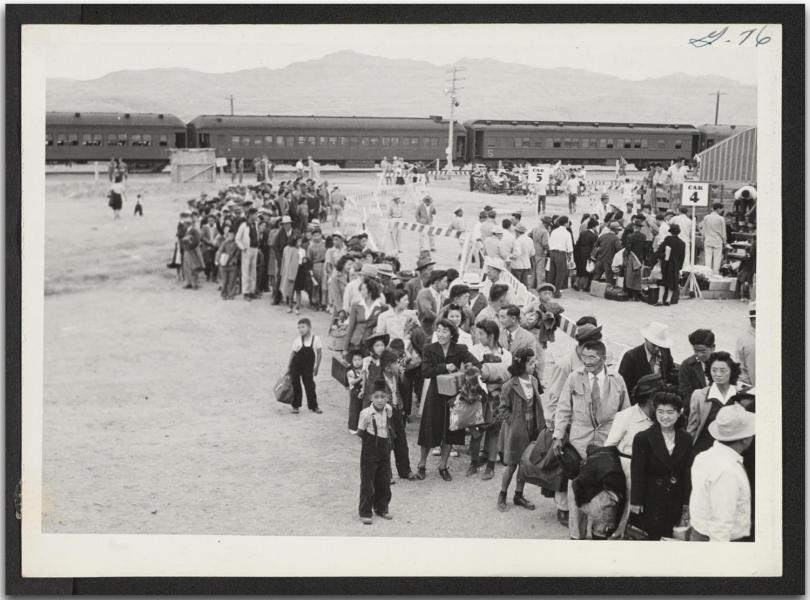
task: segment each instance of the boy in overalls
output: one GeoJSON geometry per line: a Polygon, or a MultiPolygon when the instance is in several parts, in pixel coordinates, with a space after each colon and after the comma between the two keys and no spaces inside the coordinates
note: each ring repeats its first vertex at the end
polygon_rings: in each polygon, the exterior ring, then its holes
{"type": "Polygon", "coordinates": [[[359,515],[363,524],[372,524],[372,510],[383,519],[389,520],[393,518],[388,509],[391,498],[391,469],[390,458],[391,450],[390,429],[393,412],[388,402],[388,394],[384,380],[375,380],[372,385],[371,404],[360,413],[358,432],[362,439],[361,460],[361,479],[359,509],[359,515]]]}
{"type": "Polygon", "coordinates": [[[309,410],[319,415],[323,412],[318,405],[314,376],[317,376],[322,356],[322,346],[320,338],[311,332],[311,321],[307,318],[303,318],[298,321],[298,329],[299,335],[293,342],[288,371],[290,376],[293,389],[292,413],[298,414],[302,403],[302,382],[305,391],[309,410]]]}

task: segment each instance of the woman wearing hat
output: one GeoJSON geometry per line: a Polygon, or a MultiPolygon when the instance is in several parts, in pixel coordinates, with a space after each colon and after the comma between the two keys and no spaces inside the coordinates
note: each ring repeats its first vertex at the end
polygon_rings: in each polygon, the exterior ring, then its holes
{"type": "Polygon", "coordinates": [[[633,483],[630,493],[629,509],[633,513],[629,521],[645,532],[650,540],[658,540],[662,537],[672,537],[673,528],[680,522],[688,520],[689,514],[690,475],[689,470],[691,464],[690,455],[691,437],[676,425],[683,412],[683,402],[676,393],[656,392],[651,401],[654,409],[655,423],[635,436],[632,446],[631,468],[633,483]]]}
{"type": "Polygon", "coordinates": [[[420,450],[420,458],[417,473],[418,478],[423,480],[426,476],[426,461],[431,449],[440,446],[441,454],[439,473],[443,480],[449,481],[453,480],[447,468],[451,445],[465,445],[465,430],[451,431],[449,427],[449,405],[455,397],[439,394],[436,376],[455,373],[467,362],[478,366],[479,362],[470,352],[467,347],[458,343],[458,329],[447,319],[436,322],[437,342],[425,345],[422,355],[422,376],[429,381],[425,397],[418,439],[420,450]]]}
{"type": "Polygon", "coordinates": [[[377,325],[378,317],[383,311],[387,310],[387,306],[383,303],[381,295],[381,287],[379,282],[369,277],[365,277],[359,287],[360,300],[351,305],[349,311],[349,324],[347,334],[345,338],[345,352],[355,349],[362,349],[368,339],[373,333],[377,325]]]}

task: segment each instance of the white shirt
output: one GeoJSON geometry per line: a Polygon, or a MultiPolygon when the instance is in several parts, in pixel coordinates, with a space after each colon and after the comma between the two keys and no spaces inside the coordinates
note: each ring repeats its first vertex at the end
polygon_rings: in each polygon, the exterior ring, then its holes
{"type": "Polygon", "coordinates": [[[505,260],[513,254],[516,239],[514,234],[505,229],[499,244],[500,257],[508,257],[505,260]]]}
{"type": "Polygon", "coordinates": [[[391,339],[401,339],[405,340],[406,336],[404,332],[404,326],[409,316],[417,316],[415,311],[406,309],[399,313],[392,309],[389,309],[380,314],[375,332],[375,334],[388,334],[391,339]]]}
{"type": "Polygon", "coordinates": [[[672,184],[682,184],[684,180],[687,169],[685,166],[678,167],[677,164],[673,164],[673,165],[669,167],[668,172],[672,184]]]}
{"type": "Polygon", "coordinates": [[[572,194],[576,195],[579,191],[579,180],[575,178],[567,180],[569,181],[566,184],[566,190],[568,194],[572,194]]]}
{"type": "Polygon", "coordinates": [[[320,339],[317,335],[311,333],[305,337],[305,341],[302,345],[302,339],[300,335],[295,338],[292,344],[292,351],[296,352],[300,350],[303,346],[310,347],[310,346],[315,350],[322,350],[322,343],[320,339]]]}
{"type": "Polygon", "coordinates": [[[549,251],[563,251],[569,253],[573,253],[573,244],[570,233],[566,227],[561,226],[556,228],[550,233],[549,240],[549,251]]]}
{"type": "MultiPolygon", "coordinates": [[[[679,214],[671,219],[671,223],[679,225],[681,231],[678,237],[688,245],[691,243],[692,221],[687,215],[679,214]]],[[[685,260],[689,260],[689,256],[687,256],[685,260]]]]}
{"type": "Polygon", "coordinates": [[[529,269],[531,266],[531,257],[535,255],[534,241],[525,234],[518,237],[515,242],[514,252],[515,256],[510,266],[514,269],[529,269]]]}
{"type": "Polygon", "coordinates": [[[482,241],[482,222],[478,220],[473,227],[472,232],[472,239],[475,241],[482,241]]]}
{"type": "MultiPolygon", "coordinates": [[[[628,455],[632,455],[632,449],[633,441],[637,433],[648,430],[654,423],[638,405],[634,405],[626,409],[620,411],[615,415],[614,420],[607,438],[605,442],[605,446],[616,446],[619,452],[628,455]]],[[[628,460],[621,456],[623,462],[628,460]]]]}
{"type": "Polygon", "coordinates": [[[692,491],[690,499],[690,521],[695,530],[709,537],[711,541],[730,541],[750,535],[751,525],[751,499],[750,484],[742,463],[742,456],[721,442],[715,441],[712,447],[696,456],[692,468],[692,491]]]}

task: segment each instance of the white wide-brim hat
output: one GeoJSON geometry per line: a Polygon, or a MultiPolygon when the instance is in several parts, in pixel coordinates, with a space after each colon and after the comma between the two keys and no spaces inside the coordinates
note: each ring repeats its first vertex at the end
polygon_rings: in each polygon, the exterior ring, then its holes
{"type": "Polygon", "coordinates": [[[666,348],[671,348],[673,344],[673,341],[668,332],[668,326],[659,322],[652,322],[640,330],[640,332],[644,339],[659,347],[666,348]]]}
{"type": "Polygon", "coordinates": [[[735,403],[724,407],[719,410],[715,420],[708,427],[710,433],[716,441],[727,442],[731,442],[747,438],[755,435],[755,415],[747,411],[741,406],[735,403]]]}

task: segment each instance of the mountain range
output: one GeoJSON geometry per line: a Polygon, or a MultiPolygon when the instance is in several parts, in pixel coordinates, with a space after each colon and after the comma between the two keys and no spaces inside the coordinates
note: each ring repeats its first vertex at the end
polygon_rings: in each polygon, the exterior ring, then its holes
{"type": "Polygon", "coordinates": [[[489,59],[464,58],[452,65],[438,66],[424,61],[376,57],[345,50],[318,59],[293,63],[278,69],[256,68],[225,73],[207,73],[181,68],[115,71],[93,80],[54,78],[47,80],[47,110],[173,113],[186,121],[200,114],[229,114],[229,95],[235,96],[235,114],[367,116],[449,116],[449,100],[446,94],[449,67],[461,67],[456,120],[487,119],[594,121],[709,123],[714,120],[716,90],[721,90],[720,123],[756,124],[756,87],[719,76],[694,76],[682,73],[634,81],[610,75],[569,68],[541,68],[489,59]]]}

